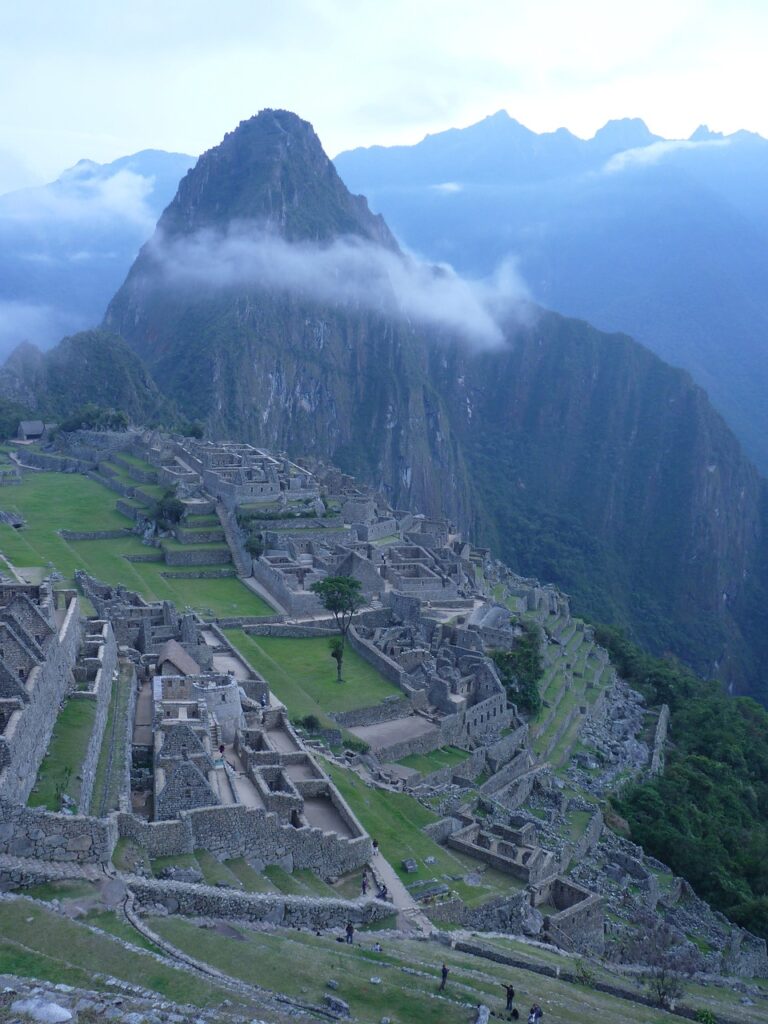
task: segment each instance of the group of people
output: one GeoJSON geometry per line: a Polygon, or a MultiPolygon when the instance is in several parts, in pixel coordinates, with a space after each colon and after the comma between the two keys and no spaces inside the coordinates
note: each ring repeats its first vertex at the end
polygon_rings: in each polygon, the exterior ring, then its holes
{"type": "MultiPolygon", "coordinates": [[[[505,1011],[508,1012],[513,1020],[519,1020],[519,1012],[515,1006],[514,1008],[515,990],[512,984],[501,983],[506,993],[506,1000],[505,1011]]],[[[528,1024],[538,1024],[543,1017],[543,1009],[537,1004],[533,1004],[529,1012],[528,1019],[528,1024]]],[[[445,990],[447,981],[449,974],[449,969],[444,962],[441,968],[441,980],[438,988],[439,992],[445,990]]]]}
{"type": "Polygon", "coordinates": [[[389,897],[389,893],[387,885],[382,882],[376,882],[375,877],[370,882],[366,867],[363,870],[361,885],[361,891],[363,896],[367,895],[369,888],[372,884],[376,884],[376,898],[386,901],[389,897]]]}

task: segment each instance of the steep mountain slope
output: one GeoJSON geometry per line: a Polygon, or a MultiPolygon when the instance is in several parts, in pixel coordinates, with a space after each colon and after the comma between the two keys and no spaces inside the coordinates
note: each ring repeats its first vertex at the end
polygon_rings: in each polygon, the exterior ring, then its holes
{"type": "Polygon", "coordinates": [[[93,403],[122,410],[136,423],[147,423],[156,416],[164,401],[153,380],[135,354],[121,338],[104,330],[90,330],[65,338],[51,351],[43,353],[28,343],[21,345],[13,352],[0,371],[0,396],[23,407],[30,414],[55,418],[67,416],[83,405],[93,403]]]}
{"type": "Polygon", "coordinates": [[[609,122],[591,141],[578,139],[566,131],[536,135],[501,112],[473,126],[429,136],[416,146],[356,150],[338,155],[336,166],[350,187],[364,192],[405,244],[432,259],[447,260],[466,274],[483,275],[512,253],[538,302],[568,315],[583,317],[602,329],[626,331],[668,360],[687,369],[708,392],[762,471],[768,470],[768,290],[768,141],[744,131],[725,138],[701,128],[687,141],[666,142],[651,134],[640,120],[609,122]]]}
{"type": "Polygon", "coordinates": [[[765,605],[750,599],[746,588],[763,586],[765,539],[762,483],[706,397],[690,380],[627,338],[602,334],[583,323],[544,313],[501,321],[502,341],[479,348],[457,329],[435,325],[419,306],[402,307],[396,280],[401,259],[383,222],[344,189],[308,123],[287,112],[265,111],[239,127],[190,172],[108,310],[106,322],[143,357],[160,385],[191,416],[206,415],[210,430],[276,447],[325,455],[386,489],[395,503],[450,513],[462,524],[479,530],[513,566],[562,583],[588,613],[626,623],[654,649],[674,649],[703,672],[718,672],[733,688],[765,694],[754,653],[765,630],[765,605]],[[372,262],[369,296],[346,288],[347,252],[334,237],[339,230],[353,236],[356,259],[372,262]],[[278,261],[285,280],[274,274],[264,253],[278,261]]]}
{"type": "Polygon", "coordinates": [[[109,300],[125,276],[142,243],[149,237],[160,214],[175,193],[180,178],[195,160],[187,155],[147,150],[102,166],[84,159],[51,184],[0,195],[0,357],[25,339],[46,348],[68,333],[99,323],[109,300]]]}

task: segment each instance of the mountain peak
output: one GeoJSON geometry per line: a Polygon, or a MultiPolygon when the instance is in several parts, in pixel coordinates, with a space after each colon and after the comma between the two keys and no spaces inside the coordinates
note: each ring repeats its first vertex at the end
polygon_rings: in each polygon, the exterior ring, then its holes
{"type": "Polygon", "coordinates": [[[640,118],[624,118],[610,120],[595,133],[592,142],[614,152],[648,145],[660,139],[660,137],[651,133],[644,121],[640,118]]]}
{"type": "Polygon", "coordinates": [[[253,221],[291,241],[307,240],[323,242],[342,235],[357,235],[396,250],[397,245],[382,218],[372,214],[364,197],[352,195],[340,179],[311,125],[290,111],[265,109],[226,135],[220,144],[203,154],[181,182],[176,196],[161,218],[159,228],[167,235],[186,234],[203,229],[224,227],[235,221],[253,221]]]}
{"type": "Polygon", "coordinates": [[[697,128],[690,136],[689,141],[705,141],[722,140],[724,137],[723,133],[711,131],[707,125],[701,123],[697,128]]]}

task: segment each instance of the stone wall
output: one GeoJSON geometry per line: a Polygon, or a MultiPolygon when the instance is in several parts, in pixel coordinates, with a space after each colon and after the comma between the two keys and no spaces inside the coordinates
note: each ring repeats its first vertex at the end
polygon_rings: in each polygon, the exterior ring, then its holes
{"type": "Polygon", "coordinates": [[[128,527],[120,529],[97,531],[83,531],[59,530],[58,532],[62,539],[69,541],[116,539],[132,535],[133,531],[128,527]]]}
{"type": "Polygon", "coordinates": [[[79,863],[109,863],[117,838],[117,828],[114,816],[102,819],[78,815],[66,815],[32,808],[0,799],[0,853],[49,861],[75,861],[79,863]]]}
{"type": "Polygon", "coordinates": [[[130,477],[140,483],[149,484],[156,484],[158,481],[158,474],[156,470],[146,470],[137,466],[131,461],[122,457],[120,454],[115,454],[111,457],[111,461],[126,471],[130,477]]]}
{"type": "MultiPolygon", "coordinates": [[[[130,687],[125,724],[125,729],[120,741],[122,746],[122,764],[117,760],[113,762],[113,771],[120,770],[122,775],[119,791],[119,807],[121,811],[130,812],[131,806],[131,784],[132,750],[134,726],[139,689],[135,665],[131,667],[131,673],[130,678],[126,684],[130,687]]],[[[117,757],[117,749],[112,756],[117,757]]]]}
{"type": "Polygon", "coordinates": [[[512,895],[493,898],[478,907],[469,907],[459,898],[425,908],[425,912],[431,921],[438,923],[444,922],[464,928],[483,931],[506,932],[531,936],[539,935],[542,928],[544,919],[540,912],[531,906],[529,894],[523,890],[512,895]]]}
{"type": "Polygon", "coordinates": [[[226,544],[226,539],[222,527],[212,527],[204,529],[187,529],[183,525],[176,528],[175,534],[180,543],[191,544],[206,544],[215,543],[226,544]]]}
{"type": "Polygon", "coordinates": [[[285,623],[281,620],[285,617],[276,616],[274,622],[266,621],[244,626],[244,632],[249,635],[260,636],[297,638],[324,637],[338,636],[338,630],[333,626],[325,626],[319,625],[285,623]]]}
{"type": "Polygon", "coordinates": [[[228,547],[224,546],[217,548],[203,548],[190,545],[188,548],[183,549],[163,547],[166,565],[172,566],[220,565],[231,561],[231,554],[228,547]]]}
{"type": "Polygon", "coordinates": [[[396,695],[392,695],[376,705],[332,714],[331,717],[340,725],[346,728],[358,726],[368,726],[406,717],[411,714],[411,702],[406,698],[401,698],[396,695]]]}
{"type": "Polygon", "coordinates": [[[145,518],[147,512],[143,509],[140,509],[130,504],[126,500],[118,499],[116,503],[115,507],[118,512],[135,521],[145,518]]]}
{"type": "Polygon", "coordinates": [[[296,927],[319,929],[344,927],[349,920],[359,925],[382,920],[394,914],[392,905],[375,899],[349,900],[287,896],[280,894],[251,894],[180,882],[131,879],[130,889],[136,899],[136,907],[140,912],[151,913],[158,906],[163,906],[168,912],[187,916],[255,922],[264,922],[285,928],[296,927]]]}
{"type": "Polygon", "coordinates": [[[379,650],[368,640],[360,636],[352,624],[348,633],[348,641],[351,648],[375,668],[389,681],[402,688],[404,672],[398,664],[379,650]]]}
{"type": "Polygon", "coordinates": [[[308,868],[327,878],[358,869],[369,860],[372,854],[371,841],[342,802],[337,802],[337,810],[347,812],[357,837],[350,839],[320,829],[283,824],[275,814],[239,805],[203,808],[181,812],[179,818],[161,822],[148,822],[129,814],[119,814],[118,819],[119,836],[133,840],[143,846],[151,857],[191,852],[201,847],[221,858],[247,857],[264,865],[279,864],[288,870],[308,868]]]}
{"type": "Polygon", "coordinates": [[[26,449],[18,454],[22,464],[46,471],[76,473],[87,473],[91,468],[93,463],[74,458],[64,457],[43,452],[33,452],[26,449]]]}
{"type": "Polygon", "coordinates": [[[489,778],[480,788],[481,794],[489,796],[506,787],[511,783],[531,766],[531,760],[527,747],[489,778]]]}
{"type": "Polygon", "coordinates": [[[59,706],[72,680],[72,670],[77,658],[81,637],[81,631],[78,600],[74,596],[70,601],[65,618],[57,634],[49,644],[45,661],[31,670],[25,684],[25,690],[29,700],[11,715],[1,737],[5,751],[2,759],[5,763],[0,773],[0,797],[14,802],[25,803],[34,784],[39,766],[47,749],[59,710],[59,706]]]}
{"type": "Polygon", "coordinates": [[[449,766],[421,776],[418,784],[433,786],[437,786],[450,784],[456,776],[468,780],[473,780],[485,769],[487,760],[485,748],[481,748],[470,754],[465,761],[453,766],[449,766]]]}
{"type": "Polygon", "coordinates": [[[253,560],[253,576],[282,607],[291,615],[319,614],[323,612],[323,606],[317,595],[309,591],[295,591],[288,587],[281,572],[271,566],[261,558],[253,560]]]}
{"type": "Polygon", "coordinates": [[[163,571],[159,574],[164,578],[169,579],[198,579],[231,578],[237,575],[235,568],[206,569],[193,570],[163,571]]]}
{"type": "Polygon", "coordinates": [[[104,486],[123,497],[130,498],[134,496],[135,488],[124,484],[116,478],[89,469],[85,474],[91,479],[104,486]]]}
{"type": "Polygon", "coordinates": [[[73,693],[73,699],[93,699],[96,703],[96,714],[86,754],[80,770],[81,780],[79,810],[82,814],[89,814],[90,804],[109,708],[114,680],[117,673],[117,645],[110,622],[105,622],[102,628],[102,636],[103,642],[100,648],[101,666],[98,670],[91,691],[73,693]]]}
{"type": "Polygon", "coordinates": [[[524,723],[516,728],[509,734],[490,744],[485,748],[487,757],[489,770],[494,773],[507,763],[520,747],[525,744],[528,731],[528,724],[524,723]]]}

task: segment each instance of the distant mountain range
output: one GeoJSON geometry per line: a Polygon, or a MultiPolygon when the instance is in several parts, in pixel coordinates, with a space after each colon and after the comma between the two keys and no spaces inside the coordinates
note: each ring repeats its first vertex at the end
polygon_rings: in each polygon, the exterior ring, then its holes
{"type": "MultiPolygon", "coordinates": [[[[552,581],[569,591],[579,612],[624,625],[653,651],[672,650],[701,672],[719,676],[732,692],[749,692],[768,702],[768,504],[766,487],[701,388],[627,336],[604,334],[583,322],[544,311],[524,300],[513,274],[477,288],[449,271],[406,257],[382,218],[371,213],[364,198],[349,193],[309,124],[285,111],[266,110],[242,124],[189,171],[110,304],[100,334],[72,337],[40,361],[26,348],[0,374],[0,393],[21,401],[28,383],[55,402],[58,375],[85,379],[77,395],[98,402],[105,375],[101,361],[89,394],[87,365],[102,344],[114,362],[108,401],[138,410],[159,407],[155,384],[167,403],[191,419],[204,419],[209,436],[245,439],[275,449],[324,456],[384,490],[395,505],[450,515],[519,571],[552,581]]],[[[623,125],[621,146],[635,138],[638,125],[623,125]]]]}
{"type": "Polygon", "coordinates": [[[0,195],[0,359],[25,340],[44,348],[60,340],[63,335],[100,323],[109,299],[119,286],[143,242],[149,237],[161,212],[174,195],[180,178],[194,163],[193,156],[148,150],[102,165],[84,159],[51,184],[0,195]]]}
{"type": "Polygon", "coordinates": [[[358,149],[340,154],[334,163],[350,189],[365,193],[372,207],[383,214],[402,244],[430,259],[448,262],[465,275],[484,276],[512,256],[535,301],[567,315],[584,318],[603,330],[628,332],[674,365],[685,367],[708,392],[763,473],[768,471],[768,167],[768,140],[744,131],[725,137],[701,127],[686,141],[663,141],[637,119],[608,122],[591,140],[581,140],[565,130],[535,134],[502,111],[472,126],[428,136],[419,145],[358,149]]]}

